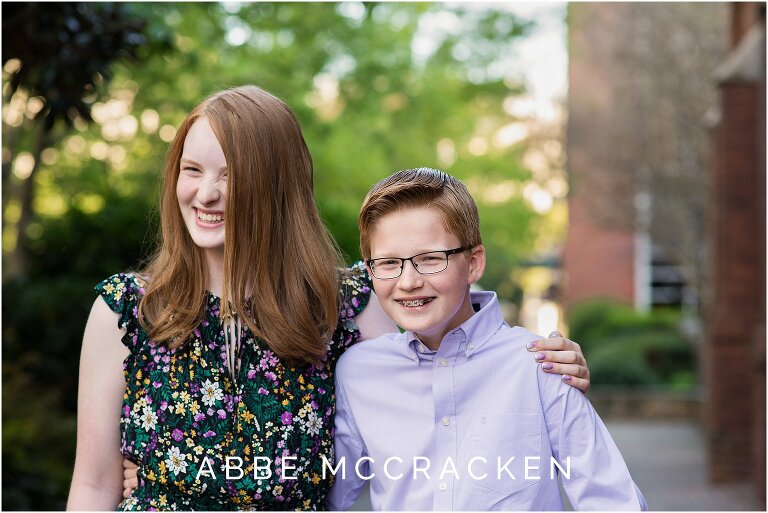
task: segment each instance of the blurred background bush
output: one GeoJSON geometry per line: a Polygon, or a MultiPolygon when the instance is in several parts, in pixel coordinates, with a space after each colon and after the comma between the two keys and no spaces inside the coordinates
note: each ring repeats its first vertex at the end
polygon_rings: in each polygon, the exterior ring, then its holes
{"type": "Polygon", "coordinates": [[[652,386],[678,390],[691,390],[697,384],[696,373],[697,360],[693,344],[685,338],[681,330],[681,311],[673,309],[656,309],[650,312],[638,312],[627,305],[605,300],[591,300],[577,304],[570,311],[568,322],[571,338],[579,341],[583,351],[588,356],[591,377],[597,388],[605,386],[652,386]]]}

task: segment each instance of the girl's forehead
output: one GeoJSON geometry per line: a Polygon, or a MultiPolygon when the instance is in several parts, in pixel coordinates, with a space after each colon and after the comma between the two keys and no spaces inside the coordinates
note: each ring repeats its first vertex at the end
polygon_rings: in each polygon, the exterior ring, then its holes
{"type": "Polygon", "coordinates": [[[186,135],[181,156],[182,160],[190,160],[202,165],[210,166],[215,168],[226,167],[226,158],[223,150],[207,118],[201,117],[193,123],[186,135]]]}

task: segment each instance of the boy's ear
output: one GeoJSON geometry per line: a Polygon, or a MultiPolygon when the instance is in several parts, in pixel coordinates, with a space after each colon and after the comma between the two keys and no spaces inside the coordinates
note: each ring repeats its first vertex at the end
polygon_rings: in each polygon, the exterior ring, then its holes
{"type": "Polygon", "coordinates": [[[468,285],[470,285],[478,281],[483,276],[486,263],[486,256],[485,249],[483,245],[474,246],[470,251],[469,262],[468,285]]]}

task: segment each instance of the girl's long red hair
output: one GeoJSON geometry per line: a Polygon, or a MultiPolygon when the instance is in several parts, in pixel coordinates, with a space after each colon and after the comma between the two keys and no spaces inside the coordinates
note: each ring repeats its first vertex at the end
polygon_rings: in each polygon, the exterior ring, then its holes
{"type": "Polygon", "coordinates": [[[223,316],[227,313],[226,304],[258,336],[263,337],[276,354],[289,364],[317,363],[322,359],[338,318],[338,285],[337,270],[341,262],[340,253],[319,216],[313,196],[313,167],[311,157],[294,114],[288,106],[276,97],[255,86],[242,86],[214,94],[197,106],[183,122],[170,146],[166,162],[160,209],[161,230],[158,250],[143,272],[149,279],[139,306],[139,317],[151,340],[177,347],[187,341],[202,319],[208,275],[203,252],[191,239],[181,214],[175,190],[185,138],[192,124],[203,115],[208,119],[225,155],[228,169],[228,188],[225,215],[224,287],[221,300],[223,316]],[[245,309],[248,297],[251,301],[250,315],[245,309]]]}

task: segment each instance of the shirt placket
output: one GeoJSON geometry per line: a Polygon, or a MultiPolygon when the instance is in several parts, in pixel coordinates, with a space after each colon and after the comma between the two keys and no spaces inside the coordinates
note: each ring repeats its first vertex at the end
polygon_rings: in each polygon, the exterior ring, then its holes
{"type": "Polygon", "coordinates": [[[443,511],[452,510],[456,476],[454,472],[457,458],[456,401],[454,390],[454,372],[457,350],[463,341],[463,331],[458,330],[447,335],[443,340],[433,362],[433,370],[432,391],[434,411],[434,421],[435,459],[430,464],[433,490],[433,510],[443,511]],[[455,465],[446,467],[446,461],[450,458],[455,465]]]}

